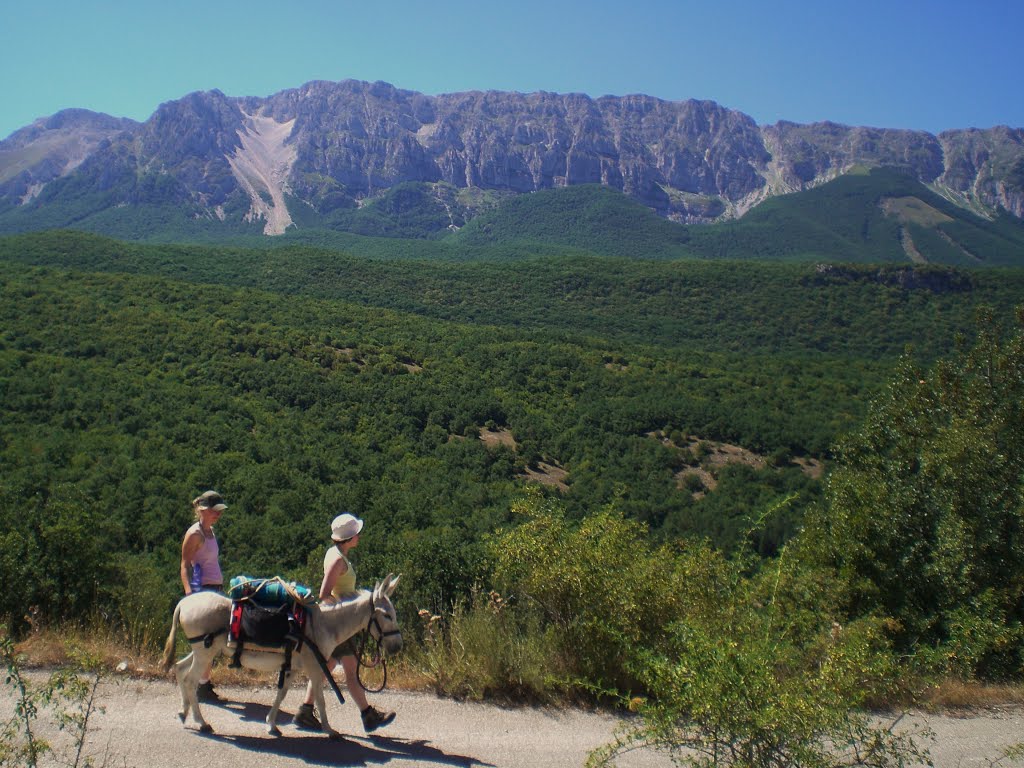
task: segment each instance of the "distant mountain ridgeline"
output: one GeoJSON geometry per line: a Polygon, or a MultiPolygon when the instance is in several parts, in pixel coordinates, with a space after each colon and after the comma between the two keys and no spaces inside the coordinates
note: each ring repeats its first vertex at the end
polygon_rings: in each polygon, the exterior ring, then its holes
{"type": "MultiPolygon", "coordinates": [[[[136,123],[78,110],[66,111],[22,129],[0,143],[0,232],[72,227],[133,239],[240,241],[283,232],[311,240],[338,232],[375,236],[440,239],[528,194],[595,184],[620,193],[668,223],[742,222],[783,193],[810,191],[860,168],[896,168],[899,172],[875,180],[908,180],[990,221],[1024,216],[1024,129],[952,130],[936,136],[925,132],[842,126],[833,124],[758,126],[750,117],[708,101],[667,102],[646,95],[592,98],[578,94],[476,92],[428,96],[378,82],[315,82],[265,98],[231,98],[217,91],[198,93],[161,105],[148,121],[136,123]]],[[[648,215],[640,230],[649,244],[632,249],[661,256],[692,249],[695,229],[661,227],[648,215]]],[[[908,208],[896,202],[882,211],[913,241],[897,251],[900,259],[932,260],[907,222],[908,208]]],[[[948,242],[938,260],[971,260],[948,242]]],[[[490,233],[480,224],[468,240],[493,239],[494,221],[490,233]]],[[[559,235],[574,227],[570,210],[566,226],[547,227],[559,235]]],[[[573,199],[541,198],[564,209],[573,199]]],[[[961,217],[929,202],[952,220],[961,217]]]]}

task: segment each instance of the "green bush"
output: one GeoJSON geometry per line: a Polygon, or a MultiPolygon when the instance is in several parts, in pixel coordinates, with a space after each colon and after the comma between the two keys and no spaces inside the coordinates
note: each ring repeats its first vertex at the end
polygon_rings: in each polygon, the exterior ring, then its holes
{"type": "Polygon", "coordinates": [[[60,486],[44,491],[33,492],[25,487],[0,487],[0,556],[0,569],[5,584],[11,585],[0,599],[0,615],[14,623],[13,630],[24,629],[26,612],[30,610],[42,622],[56,622],[70,618],[84,618],[109,598],[109,585],[113,584],[116,558],[111,556],[110,543],[118,541],[113,522],[96,501],[73,487],[60,486]]]}
{"type": "Polygon", "coordinates": [[[631,689],[637,684],[622,662],[637,648],[657,648],[665,639],[669,623],[701,605],[712,606],[722,560],[702,545],[686,549],[652,545],[644,525],[624,517],[612,504],[575,523],[567,518],[561,504],[534,494],[516,504],[512,511],[522,519],[521,524],[495,536],[491,541],[497,585],[519,611],[539,611],[552,636],[571,682],[599,688],[631,689]]]}
{"type": "Polygon", "coordinates": [[[155,562],[149,555],[125,555],[119,562],[117,579],[110,589],[112,599],[107,605],[107,624],[122,629],[130,648],[137,650],[158,648],[164,642],[175,603],[181,596],[181,587],[176,572],[155,562]]]}
{"type": "MultiPolygon", "coordinates": [[[[646,651],[634,656],[633,668],[652,696],[630,702],[641,718],[629,722],[613,742],[592,753],[589,766],[614,764],[615,757],[640,745],[668,752],[676,763],[693,766],[732,766],[754,768],[797,765],[818,768],[841,766],[903,766],[910,759],[926,761],[926,753],[910,734],[899,734],[872,722],[864,708],[873,693],[893,677],[893,660],[878,626],[867,621],[817,637],[805,647],[791,641],[781,627],[771,625],[771,609],[749,602],[725,604],[720,620],[674,624],[665,654],[646,651]]],[[[732,596],[743,601],[742,588],[732,596]]]]}
{"type": "Polygon", "coordinates": [[[825,500],[809,516],[800,542],[808,561],[834,568],[846,593],[846,610],[849,616],[875,615],[893,618],[901,627],[897,639],[902,651],[925,650],[925,657],[940,664],[936,671],[1000,678],[1022,675],[1024,600],[1024,316],[1012,333],[1001,329],[990,312],[980,314],[977,341],[925,373],[906,359],[886,392],[873,405],[863,427],[839,443],[836,464],[826,485],[825,500]]]}

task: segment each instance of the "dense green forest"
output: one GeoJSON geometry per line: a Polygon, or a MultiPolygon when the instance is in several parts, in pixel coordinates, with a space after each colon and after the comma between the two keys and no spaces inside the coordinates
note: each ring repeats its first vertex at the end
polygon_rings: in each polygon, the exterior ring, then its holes
{"type": "Polygon", "coordinates": [[[1016,269],[967,270],[938,266],[889,266],[638,260],[578,255],[534,256],[512,262],[454,262],[430,259],[379,260],[362,258],[361,250],[350,253],[295,247],[263,250],[217,247],[130,244],[74,232],[54,232],[0,238],[0,258],[21,263],[162,276],[194,282],[223,284],[326,299],[339,299],[462,323],[537,331],[570,337],[594,337],[634,345],[755,355],[835,355],[874,362],[880,355],[896,357],[910,344],[922,359],[932,359],[950,350],[956,334],[971,329],[974,310],[985,303],[1007,313],[1024,293],[1024,272],[1016,269]]]}
{"type": "MultiPolygon", "coordinates": [[[[345,509],[367,520],[357,566],[362,581],[401,571],[400,613],[441,615],[441,633],[406,619],[406,629],[436,670],[462,665],[490,678],[472,689],[645,691],[699,668],[708,676],[651,701],[678,719],[695,711],[732,717],[732,693],[757,689],[767,706],[821,694],[821,708],[865,705],[914,673],[1012,679],[1021,676],[1024,461],[1024,339],[1011,320],[1024,295],[1021,269],[637,260],[571,254],[463,264],[429,259],[381,260],[311,248],[258,249],[128,244],[68,231],[0,239],[0,578],[19,587],[0,598],[0,616],[10,627],[99,619],[123,627],[140,647],[165,633],[175,599],[181,537],[192,516],[187,501],[207,487],[221,491],[230,506],[218,526],[226,574],[276,575],[316,584],[331,517],[345,509]]],[[[799,711],[777,714],[804,723],[799,711]]]]}
{"type": "Polygon", "coordinates": [[[904,229],[931,263],[971,267],[1021,265],[1024,254],[1024,223],[1003,211],[991,222],[960,208],[897,169],[881,168],[846,174],[805,193],[769,198],[738,220],[709,227],[690,227],[690,250],[705,257],[792,260],[818,259],[851,263],[904,263],[909,260],[903,244],[904,229]],[[907,201],[909,209],[885,209],[884,202],[907,201]]]}
{"type": "MultiPolygon", "coordinates": [[[[766,498],[797,492],[814,499],[814,482],[784,459],[767,469],[734,468],[721,471],[719,490],[699,501],[679,488],[675,474],[697,458],[648,434],[653,430],[727,440],[781,455],[823,453],[831,436],[858,415],[860,394],[877,387],[883,368],[866,360],[854,368],[838,359],[790,361],[740,355],[615,345],[596,339],[438,321],[348,303],[134,275],[91,273],[3,264],[3,448],[8,500],[70,494],[105,512],[118,551],[151,552],[170,575],[188,510],[180,501],[195,486],[215,486],[235,502],[223,528],[227,561],[257,572],[301,570],[333,510],[350,507],[380,526],[366,540],[426,541],[424,555],[442,545],[470,561],[475,539],[505,520],[510,498],[523,489],[522,471],[543,460],[568,470],[566,501],[577,517],[617,496],[629,513],[667,535],[689,532],[711,535],[728,548],[747,524],[744,517],[766,498]],[[481,428],[510,430],[518,448],[489,449],[478,437],[481,428]]],[[[445,571],[466,590],[472,571],[454,567],[445,571]]],[[[449,602],[455,594],[447,586],[420,597],[449,602]]],[[[773,549],[786,531],[777,531],[763,546],[773,549]]],[[[381,559],[399,555],[384,547],[381,559]]]]}
{"type": "Polygon", "coordinates": [[[648,259],[685,257],[859,263],[906,263],[905,230],[931,263],[970,267],[1021,264],[1024,257],[1024,224],[1004,212],[994,221],[985,220],[947,201],[918,181],[894,169],[880,168],[845,174],[824,185],[807,191],[768,198],[738,219],[709,225],[681,226],[656,215],[652,210],[603,186],[584,185],[514,197],[472,219],[449,240],[458,245],[479,247],[528,243],[556,244],[604,255],[648,259]]]}

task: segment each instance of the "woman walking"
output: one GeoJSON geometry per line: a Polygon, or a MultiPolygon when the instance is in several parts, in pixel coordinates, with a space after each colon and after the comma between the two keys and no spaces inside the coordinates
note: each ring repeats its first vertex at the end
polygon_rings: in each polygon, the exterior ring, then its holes
{"type": "MultiPolygon", "coordinates": [[[[185,596],[201,591],[221,591],[223,587],[223,578],[219,562],[219,547],[213,527],[227,507],[219,493],[211,490],[204,493],[191,502],[197,521],[186,531],[182,544],[180,574],[185,596]]],[[[219,697],[213,688],[210,678],[212,663],[201,676],[197,693],[200,701],[218,701],[219,697]]]]}
{"type": "MultiPolygon", "coordinates": [[[[332,522],[332,543],[324,557],[324,575],[319,594],[320,601],[329,604],[357,594],[355,572],[348,555],[358,544],[363,521],[348,513],[337,516],[332,522]]],[[[357,678],[358,662],[355,655],[358,650],[358,635],[344,642],[334,649],[328,662],[328,669],[332,671],[340,660],[344,671],[347,687],[353,699],[360,708],[364,730],[368,733],[391,723],[395,717],[395,712],[382,712],[368,703],[365,692],[357,678]]],[[[313,711],[313,691],[311,682],[307,687],[306,698],[294,717],[294,722],[303,727],[320,730],[322,726],[313,711]]]]}

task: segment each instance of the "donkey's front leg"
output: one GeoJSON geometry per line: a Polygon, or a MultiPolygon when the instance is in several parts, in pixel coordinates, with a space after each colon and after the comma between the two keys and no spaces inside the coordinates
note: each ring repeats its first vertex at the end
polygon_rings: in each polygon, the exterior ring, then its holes
{"type": "Polygon", "coordinates": [[[276,722],[282,702],[290,687],[293,672],[289,670],[283,674],[283,684],[278,688],[278,692],[266,718],[267,733],[272,736],[281,736],[281,730],[277,727],[276,722]]]}
{"type": "Polygon", "coordinates": [[[336,740],[341,738],[341,735],[331,727],[329,723],[325,698],[324,687],[326,680],[322,672],[318,670],[318,674],[313,685],[313,693],[314,705],[321,722],[322,731],[327,734],[330,739],[336,740]]]}

